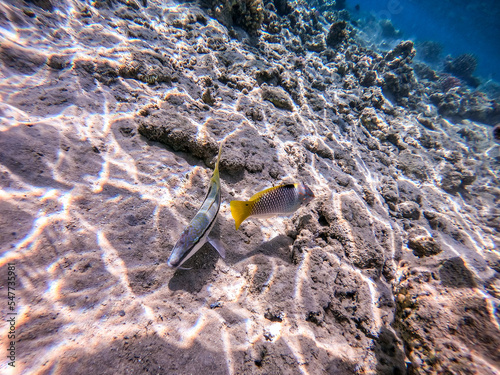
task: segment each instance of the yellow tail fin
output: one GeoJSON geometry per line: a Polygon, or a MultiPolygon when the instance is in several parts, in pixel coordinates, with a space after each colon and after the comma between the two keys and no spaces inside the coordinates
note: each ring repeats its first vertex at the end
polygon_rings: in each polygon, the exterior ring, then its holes
{"type": "Polygon", "coordinates": [[[218,156],[217,159],[214,170],[213,174],[214,176],[217,175],[218,177],[219,173],[219,164],[221,156],[222,151],[222,147],[224,143],[224,141],[223,139],[220,143],[218,156]]]}
{"type": "Polygon", "coordinates": [[[255,203],[254,201],[231,201],[230,204],[231,213],[235,221],[235,226],[237,231],[243,221],[251,215],[252,210],[255,203]]]}

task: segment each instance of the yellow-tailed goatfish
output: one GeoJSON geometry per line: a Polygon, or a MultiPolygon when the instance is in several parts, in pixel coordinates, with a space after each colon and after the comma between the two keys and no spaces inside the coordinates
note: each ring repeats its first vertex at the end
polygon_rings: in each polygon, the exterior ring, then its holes
{"type": "Polygon", "coordinates": [[[314,198],[313,192],[304,183],[296,183],[292,184],[285,184],[267,189],[260,192],[251,197],[249,201],[231,201],[230,204],[231,213],[235,221],[236,230],[245,219],[251,216],[263,218],[267,218],[277,215],[287,215],[292,213],[298,209],[301,205],[306,204],[314,198]]]}
{"type": "Polygon", "coordinates": [[[223,142],[221,142],[218,157],[212,177],[209,184],[209,189],[201,207],[195,216],[184,230],[174,247],[168,261],[170,267],[178,268],[201,248],[207,240],[218,252],[225,259],[225,250],[223,246],[219,241],[208,236],[214,225],[218,214],[221,202],[221,187],[219,175],[219,164],[223,142]]]}

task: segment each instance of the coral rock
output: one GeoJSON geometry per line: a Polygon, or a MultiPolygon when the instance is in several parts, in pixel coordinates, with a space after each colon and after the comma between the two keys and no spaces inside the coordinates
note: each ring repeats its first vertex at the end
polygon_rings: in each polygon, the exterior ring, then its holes
{"type": "Polygon", "coordinates": [[[54,69],[61,70],[69,66],[71,61],[70,56],[66,55],[58,54],[53,54],[48,57],[47,62],[46,62],[48,66],[54,69]]]}
{"type": "Polygon", "coordinates": [[[454,166],[448,165],[444,170],[443,176],[441,182],[441,188],[446,191],[452,194],[456,193],[462,188],[473,183],[476,178],[473,171],[467,169],[459,164],[454,166]]]}
{"type": "Polygon", "coordinates": [[[435,241],[433,237],[427,236],[415,236],[409,239],[408,246],[411,250],[412,249],[414,254],[419,257],[425,257],[437,255],[443,251],[439,245],[439,243],[435,241]]]}
{"type": "Polygon", "coordinates": [[[418,122],[424,126],[426,128],[431,130],[435,130],[434,121],[431,119],[422,115],[423,114],[419,114],[417,117],[418,122]]]}
{"type": "Polygon", "coordinates": [[[408,58],[412,59],[415,55],[416,54],[416,50],[414,49],[414,45],[412,41],[402,41],[392,50],[388,52],[385,58],[387,61],[391,61],[395,59],[396,58],[400,58],[404,59],[408,58]]]}
{"type": "Polygon", "coordinates": [[[404,202],[399,204],[398,207],[403,217],[409,219],[416,220],[420,219],[421,214],[420,207],[417,203],[409,201],[408,202],[404,202]]]}
{"type": "Polygon", "coordinates": [[[494,140],[499,143],[500,143],[500,124],[496,124],[498,125],[495,125],[492,132],[494,140]]]}
{"type": "Polygon", "coordinates": [[[326,44],[331,47],[335,47],[344,41],[349,37],[349,31],[347,25],[348,25],[346,21],[339,21],[332,24],[329,30],[326,40],[326,44]]]}
{"type": "Polygon", "coordinates": [[[260,28],[264,19],[264,5],[262,0],[243,0],[245,1],[229,0],[220,1],[212,0],[206,1],[201,3],[210,9],[217,20],[227,27],[236,26],[241,27],[249,33],[256,33],[260,28]]]}
{"type": "Polygon", "coordinates": [[[262,99],[273,103],[275,107],[291,111],[293,110],[293,105],[292,101],[287,93],[283,89],[274,87],[264,86],[262,89],[262,99]]]}
{"type": "Polygon", "coordinates": [[[29,2],[30,2],[46,11],[51,12],[52,12],[54,7],[53,6],[52,2],[49,0],[29,0],[29,2]]]}
{"type": "Polygon", "coordinates": [[[216,101],[213,97],[209,88],[207,88],[204,92],[202,96],[202,98],[203,102],[209,105],[213,105],[217,102],[216,101]]]}
{"type": "Polygon", "coordinates": [[[428,178],[428,164],[421,156],[413,154],[408,150],[403,150],[400,154],[398,165],[401,170],[410,178],[415,178],[422,181],[426,181],[428,178]]]}
{"type": "Polygon", "coordinates": [[[47,56],[37,52],[3,40],[0,46],[0,61],[11,69],[23,74],[32,74],[35,72],[45,64],[47,60],[47,56]]]}
{"type": "Polygon", "coordinates": [[[197,136],[197,128],[184,116],[165,110],[159,110],[144,118],[139,117],[138,120],[139,125],[138,130],[140,134],[151,140],[161,142],[171,147],[177,151],[186,151],[197,157],[201,158],[208,164],[215,154],[217,154],[218,149],[216,141],[212,137],[207,136],[200,140],[197,136]]]}
{"type": "Polygon", "coordinates": [[[316,138],[309,137],[304,140],[304,144],[305,148],[323,158],[332,159],[333,161],[334,157],[334,154],[332,150],[325,144],[323,140],[316,138]]]}

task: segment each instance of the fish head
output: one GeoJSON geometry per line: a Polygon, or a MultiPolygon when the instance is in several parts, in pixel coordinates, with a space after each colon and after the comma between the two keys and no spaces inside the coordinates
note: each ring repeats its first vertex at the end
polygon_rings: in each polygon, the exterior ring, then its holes
{"type": "Polygon", "coordinates": [[[310,188],[306,185],[302,183],[300,183],[297,188],[298,188],[299,197],[301,201],[302,204],[306,204],[313,200],[315,198],[314,194],[310,188]]]}
{"type": "Polygon", "coordinates": [[[180,266],[181,264],[181,259],[179,255],[182,253],[177,249],[177,246],[175,246],[172,251],[170,256],[167,262],[167,265],[172,268],[176,268],[180,266]]]}
{"type": "Polygon", "coordinates": [[[181,234],[179,239],[175,245],[167,262],[168,265],[173,268],[178,268],[200,249],[206,241],[207,236],[211,229],[208,225],[208,218],[204,215],[197,215],[181,234]]]}
{"type": "Polygon", "coordinates": [[[175,245],[167,262],[168,266],[174,268],[178,268],[181,264],[185,262],[189,256],[190,251],[192,247],[192,241],[190,241],[190,236],[188,231],[184,231],[175,245]]]}

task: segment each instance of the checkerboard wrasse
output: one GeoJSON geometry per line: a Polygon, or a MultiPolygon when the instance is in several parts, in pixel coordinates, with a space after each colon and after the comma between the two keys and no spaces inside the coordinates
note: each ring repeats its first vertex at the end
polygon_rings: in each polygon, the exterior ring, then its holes
{"type": "Polygon", "coordinates": [[[218,252],[225,259],[225,249],[222,243],[216,239],[209,237],[210,232],[214,226],[220,208],[221,200],[221,187],[219,175],[219,163],[221,155],[223,142],[221,142],[218,156],[214,171],[210,181],[207,194],[198,212],[181,234],[180,238],[175,245],[168,260],[168,265],[174,268],[178,268],[191,257],[208,241],[218,252]]]}
{"type": "Polygon", "coordinates": [[[285,184],[267,189],[260,192],[251,197],[249,201],[231,201],[230,204],[231,213],[235,221],[236,230],[238,229],[242,222],[249,217],[266,218],[279,215],[287,215],[296,211],[301,205],[305,205],[313,199],[314,195],[308,186],[302,183],[296,183],[292,184],[285,184]]]}

